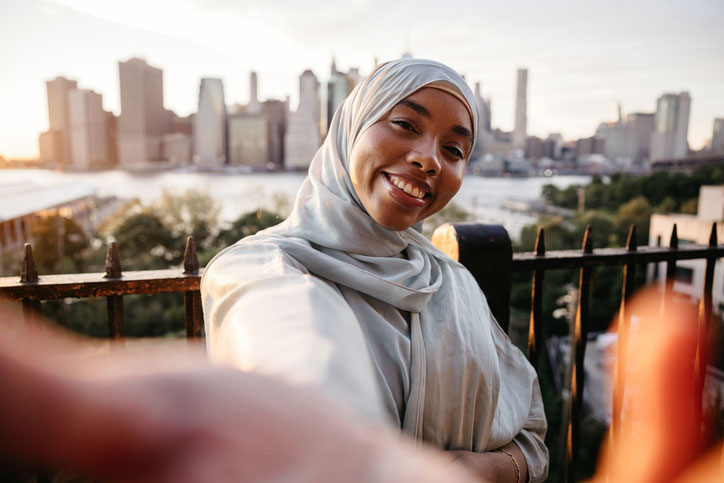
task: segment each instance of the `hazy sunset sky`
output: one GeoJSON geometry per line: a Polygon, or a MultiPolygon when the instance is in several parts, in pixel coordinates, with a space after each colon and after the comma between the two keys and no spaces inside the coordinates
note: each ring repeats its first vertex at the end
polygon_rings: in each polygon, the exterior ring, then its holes
{"type": "Polygon", "coordinates": [[[358,66],[363,74],[371,70],[375,58],[384,61],[399,57],[407,48],[417,57],[441,60],[464,74],[471,85],[481,81],[484,96],[492,98],[493,125],[505,130],[512,130],[516,68],[529,68],[529,134],[542,136],[559,131],[567,140],[592,135],[600,122],[614,120],[614,104],[620,100],[624,112],[654,111],[656,98],[664,92],[689,91],[692,99],[689,141],[693,148],[700,148],[711,136],[713,119],[724,115],[724,0],[596,1],[462,1],[458,2],[361,0],[341,1],[254,0],[244,1],[199,0],[3,0],[0,5],[0,154],[9,157],[37,157],[37,135],[48,127],[45,81],[61,75],[77,80],[80,87],[101,92],[105,109],[120,113],[118,61],[137,56],[164,70],[165,106],[184,116],[195,111],[200,77],[222,77],[228,104],[247,102],[250,70],[258,71],[260,98],[283,98],[290,94],[293,107],[298,93],[298,75],[308,67],[325,83],[333,55],[340,69],[358,66]]]}

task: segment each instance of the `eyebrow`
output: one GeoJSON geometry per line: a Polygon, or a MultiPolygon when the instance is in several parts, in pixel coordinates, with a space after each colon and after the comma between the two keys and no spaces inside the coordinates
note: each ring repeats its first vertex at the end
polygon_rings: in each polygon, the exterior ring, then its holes
{"type": "Polygon", "coordinates": [[[415,102],[406,99],[402,99],[396,106],[405,106],[413,110],[424,117],[431,118],[431,115],[428,109],[421,105],[415,102]]]}
{"type": "Polygon", "coordinates": [[[455,125],[454,127],[453,125],[452,131],[460,135],[465,136],[469,138],[472,143],[473,139],[473,133],[467,128],[463,126],[459,125],[455,125]]]}
{"type": "MultiPolygon", "coordinates": [[[[421,115],[427,118],[431,118],[432,117],[428,109],[421,105],[413,101],[406,99],[404,99],[398,102],[397,106],[404,106],[409,108],[421,115]]],[[[454,125],[451,130],[457,134],[470,138],[471,143],[473,140],[473,133],[467,128],[463,126],[459,125],[454,125]]]]}

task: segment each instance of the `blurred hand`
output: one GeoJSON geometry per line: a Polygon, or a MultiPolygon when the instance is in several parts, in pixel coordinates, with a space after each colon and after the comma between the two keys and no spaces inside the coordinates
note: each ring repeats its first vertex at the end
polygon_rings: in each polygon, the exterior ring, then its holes
{"type": "Polygon", "coordinates": [[[662,296],[654,289],[646,289],[632,299],[629,309],[639,320],[632,327],[628,353],[625,399],[630,402],[623,414],[624,427],[621,438],[612,449],[604,449],[597,474],[593,479],[594,483],[633,481],[641,483],[677,481],[683,483],[723,482],[722,445],[700,458],[700,428],[695,416],[695,404],[702,403],[696,392],[694,380],[694,365],[697,341],[697,314],[694,307],[667,300],[666,312],[662,314],[662,296]]]}
{"type": "Polygon", "coordinates": [[[462,467],[448,465],[444,457],[432,450],[415,448],[397,433],[368,425],[314,393],[285,385],[267,377],[209,366],[201,350],[182,344],[136,351],[132,343],[110,356],[105,345],[78,340],[49,327],[32,331],[7,312],[0,315],[0,385],[3,389],[0,399],[0,452],[18,461],[42,460],[50,465],[114,481],[154,482],[319,481],[473,481],[462,467]]]}

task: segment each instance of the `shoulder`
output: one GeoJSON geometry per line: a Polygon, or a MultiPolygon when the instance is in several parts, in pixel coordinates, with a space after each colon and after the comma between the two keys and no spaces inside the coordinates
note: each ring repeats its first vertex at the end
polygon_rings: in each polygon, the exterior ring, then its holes
{"type": "Polygon", "coordinates": [[[204,270],[201,283],[202,289],[212,283],[217,283],[224,279],[232,279],[237,283],[244,281],[251,281],[264,278],[294,275],[305,275],[309,273],[307,269],[290,255],[284,245],[289,244],[309,244],[306,240],[288,239],[267,236],[259,237],[251,236],[223,250],[212,259],[204,270]]]}

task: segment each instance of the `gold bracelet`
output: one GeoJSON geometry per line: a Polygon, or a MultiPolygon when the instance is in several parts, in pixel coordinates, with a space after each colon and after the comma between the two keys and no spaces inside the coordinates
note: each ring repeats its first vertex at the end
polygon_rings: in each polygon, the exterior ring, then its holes
{"type": "Polygon", "coordinates": [[[496,450],[496,452],[500,452],[506,455],[511,461],[513,463],[516,476],[516,483],[520,483],[520,471],[519,466],[514,456],[508,451],[502,448],[500,448],[496,450]]]}

